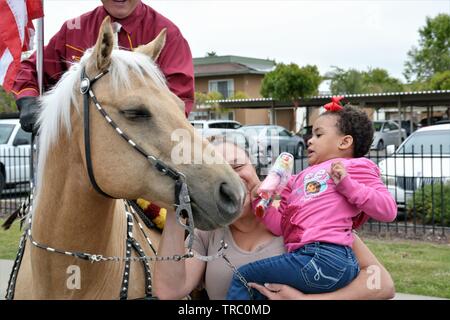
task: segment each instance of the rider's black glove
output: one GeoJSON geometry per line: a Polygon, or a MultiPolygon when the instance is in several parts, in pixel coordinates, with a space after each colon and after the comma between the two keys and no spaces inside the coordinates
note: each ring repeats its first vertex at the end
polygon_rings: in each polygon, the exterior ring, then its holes
{"type": "Polygon", "coordinates": [[[38,129],[38,125],[36,123],[38,115],[39,109],[38,97],[22,97],[16,101],[16,103],[20,112],[20,122],[21,126],[24,131],[29,132],[37,133],[38,129]]]}

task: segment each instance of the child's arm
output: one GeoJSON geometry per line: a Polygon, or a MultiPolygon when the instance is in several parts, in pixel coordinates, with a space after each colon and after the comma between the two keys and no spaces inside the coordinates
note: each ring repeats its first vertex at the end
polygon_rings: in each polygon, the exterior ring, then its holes
{"type": "MultiPolygon", "coordinates": [[[[265,214],[263,218],[261,218],[266,227],[276,236],[282,236],[281,223],[281,216],[285,209],[287,205],[287,199],[291,193],[292,188],[292,184],[296,176],[292,176],[286,186],[280,194],[281,200],[278,208],[271,205],[267,208],[265,214]]],[[[261,199],[261,198],[258,194],[252,202],[252,207],[254,211],[258,203],[261,199]]]]}
{"type": "Polygon", "coordinates": [[[391,222],[396,218],[397,212],[397,205],[391,194],[381,180],[379,168],[369,160],[365,159],[359,159],[356,161],[352,161],[346,169],[343,164],[339,162],[332,165],[331,171],[331,175],[337,186],[337,191],[346,197],[349,202],[371,217],[379,221],[386,222],[391,222]]]}

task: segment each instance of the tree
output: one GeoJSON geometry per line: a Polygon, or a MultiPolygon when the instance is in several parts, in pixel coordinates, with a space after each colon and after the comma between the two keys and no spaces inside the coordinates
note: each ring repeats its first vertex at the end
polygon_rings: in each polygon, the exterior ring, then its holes
{"type": "Polygon", "coordinates": [[[325,77],[331,80],[330,89],[333,95],[347,94],[370,93],[393,92],[403,91],[403,85],[400,80],[390,76],[387,70],[380,68],[370,68],[366,71],[359,71],[355,69],[351,69],[345,70],[338,67],[334,67],[333,71],[327,73],[325,77]]]}
{"type": "Polygon", "coordinates": [[[235,100],[244,99],[248,99],[248,97],[246,93],[242,91],[236,91],[232,96],[227,99],[230,100],[235,100]]]}
{"type": "Polygon", "coordinates": [[[288,101],[288,100],[293,101],[295,107],[298,107],[299,99],[312,95],[317,94],[319,85],[322,79],[316,66],[308,65],[301,68],[296,64],[292,63],[288,65],[279,62],[274,70],[266,74],[263,79],[260,92],[263,97],[270,97],[274,99],[288,101]]]}
{"type": "Polygon", "coordinates": [[[325,77],[331,80],[330,89],[333,95],[346,94],[350,94],[361,93],[365,91],[363,74],[359,71],[355,69],[345,70],[341,68],[333,66],[334,70],[327,73],[325,77]]]}
{"type": "Polygon", "coordinates": [[[0,86],[0,112],[18,112],[15,102],[14,98],[11,94],[6,92],[3,88],[4,87],[0,86]]]}
{"type": "Polygon", "coordinates": [[[403,86],[400,80],[397,79],[390,76],[387,70],[379,68],[373,68],[375,69],[370,69],[366,72],[363,72],[363,82],[366,92],[371,93],[392,92],[396,92],[403,91],[403,86]]]}
{"type": "Polygon", "coordinates": [[[429,84],[429,88],[432,90],[450,90],[450,70],[446,70],[448,71],[440,72],[437,73],[430,79],[429,84]]]}
{"type": "Polygon", "coordinates": [[[404,77],[410,82],[417,80],[422,81],[430,79],[435,73],[442,72],[450,70],[450,14],[440,14],[433,18],[427,17],[425,26],[419,30],[419,43],[418,47],[413,47],[408,53],[408,58],[405,64],[404,77]]]}

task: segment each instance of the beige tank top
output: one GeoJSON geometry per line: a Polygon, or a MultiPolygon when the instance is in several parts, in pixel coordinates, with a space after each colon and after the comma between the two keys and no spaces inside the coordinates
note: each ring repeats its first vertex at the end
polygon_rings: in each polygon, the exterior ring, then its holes
{"type": "MultiPolygon", "coordinates": [[[[201,255],[213,255],[217,253],[222,239],[228,244],[228,248],[225,250],[225,254],[232,264],[238,268],[243,265],[255,261],[285,253],[284,243],[282,237],[274,237],[269,241],[257,247],[251,252],[240,249],[236,244],[228,227],[224,228],[211,231],[206,231],[196,230],[193,245],[193,249],[201,255]]],[[[201,284],[198,287],[206,289],[208,295],[211,300],[224,300],[233,275],[233,271],[228,265],[223,258],[219,258],[212,261],[207,262],[205,274],[201,284]]]]}

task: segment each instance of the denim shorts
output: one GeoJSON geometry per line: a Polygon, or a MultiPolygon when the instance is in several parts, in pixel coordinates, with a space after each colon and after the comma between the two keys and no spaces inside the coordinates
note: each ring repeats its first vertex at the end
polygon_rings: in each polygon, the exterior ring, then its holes
{"type": "Polygon", "coordinates": [[[312,256],[308,263],[301,268],[301,275],[308,287],[309,293],[316,293],[334,291],[339,289],[350,283],[358,274],[360,270],[357,260],[351,248],[346,246],[327,243],[315,242],[317,243],[308,244],[292,253],[294,255],[303,255],[312,256]]]}
{"type": "MultiPolygon", "coordinates": [[[[335,291],[349,284],[358,274],[360,270],[358,263],[351,247],[321,242],[314,242],[306,245],[292,252],[277,256],[253,262],[243,266],[238,269],[239,273],[249,282],[254,282],[262,284],[267,283],[279,283],[291,286],[299,290],[304,293],[322,293],[335,291]]],[[[261,299],[265,298],[255,290],[248,291],[248,290],[236,274],[233,277],[226,299],[235,300],[244,300],[252,298],[261,299]]]]}

